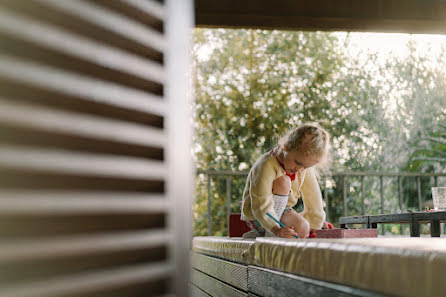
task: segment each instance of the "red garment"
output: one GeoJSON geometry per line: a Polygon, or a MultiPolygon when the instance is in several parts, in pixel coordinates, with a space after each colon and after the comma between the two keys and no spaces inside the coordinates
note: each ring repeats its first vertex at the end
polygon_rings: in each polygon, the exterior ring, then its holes
{"type": "Polygon", "coordinates": [[[276,159],[281,166],[285,171],[286,175],[290,177],[291,181],[293,181],[296,177],[296,173],[290,174],[286,171],[283,163],[282,163],[274,152],[274,150],[273,148],[270,152],[270,154],[274,155],[276,159]]]}

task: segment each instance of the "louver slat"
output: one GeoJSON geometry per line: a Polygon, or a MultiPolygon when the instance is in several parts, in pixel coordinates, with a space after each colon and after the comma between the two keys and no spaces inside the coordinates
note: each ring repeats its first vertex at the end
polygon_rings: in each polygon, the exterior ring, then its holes
{"type": "Polygon", "coordinates": [[[142,146],[147,149],[152,148],[161,148],[165,145],[166,137],[162,129],[149,127],[117,120],[110,120],[106,118],[86,115],[79,113],[66,112],[49,108],[42,108],[35,104],[22,104],[13,102],[4,99],[0,97],[0,125],[50,133],[54,133],[76,137],[81,137],[90,139],[91,141],[98,140],[142,146]]]}
{"type": "Polygon", "coordinates": [[[166,276],[172,273],[173,268],[171,264],[160,262],[162,263],[142,264],[127,267],[123,267],[112,270],[98,271],[76,275],[72,275],[64,277],[57,277],[44,281],[31,282],[25,285],[13,286],[3,288],[2,297],[27,297],[64,296],[75,293],[80,294],[106,290],[111,290],[125,286],[135,285],[156,280],[161,280],[166,279],[166,276]]]}
{"type": "Polygon", "coordinates": [[[46,47],[47,49],[57,51],[75,58],[82,59],[91,63],[106,67],[112,70],[121,71],[135,76],[140,79],[145,79],[147,84],[149,79],[160,84],[164,83],[164,69],[159,63],[148,60],[126,52],[83,37],[45,24],[45,23],[27,19],[19,14],[6,11],[0,11],[0,32],[42,47],[46,47]]]}
{"type": "Polygon", "coordinates": [[[145,92],[96,79],[42,65],[34,62],[24,62],[13,56],[0,55],[0,78],[7,79],[26,86],[34,86],[51,91],[58,92],[77,97],[81,97],[85,100],[97,102],[115,107],[128,109],[138,112],[144,112],[150,115],[154,113],[161,114],[163,111],[162,104],[159,104],[160,98],[145,92]]]}

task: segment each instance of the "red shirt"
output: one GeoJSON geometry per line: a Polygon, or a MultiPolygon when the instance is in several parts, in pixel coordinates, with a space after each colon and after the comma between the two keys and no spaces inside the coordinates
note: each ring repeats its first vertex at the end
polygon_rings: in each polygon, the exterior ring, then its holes
{"type": "Polygon", "coordinates": [[[274,150],[273,148],[270,152],[270,154],[274,155],[276,159],[281,166],[285,171],[286,175],[290,177],[291,181],[293,181],[296,177],[296,173],[291,174],[287,172],[285,168],[283,163],[282,163],[274,152],[274,150]]]}

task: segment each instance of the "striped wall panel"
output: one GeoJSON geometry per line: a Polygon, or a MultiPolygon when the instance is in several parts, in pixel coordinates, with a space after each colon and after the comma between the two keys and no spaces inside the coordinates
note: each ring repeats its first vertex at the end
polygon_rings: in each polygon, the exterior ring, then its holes
{"type": "Polygon", "coordinates": [[[165,155],[171,136],[165,127],[170,108],[166,95],[167,78],[165,57],[169,46],[165,32],[168,13],[165,2],[152,0],[80,1],[38,0],[28,1],[0,0],[0,296],[171,296],[174,292],[175,263],[172,248],[174,229],[170,219],[173,200],[168,194],[169,164],[165,155]]]}

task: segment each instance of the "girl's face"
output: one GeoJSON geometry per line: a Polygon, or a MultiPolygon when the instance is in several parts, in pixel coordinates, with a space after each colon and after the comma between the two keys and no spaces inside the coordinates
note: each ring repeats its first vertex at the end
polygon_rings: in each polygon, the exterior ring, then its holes
{"type": "Polygon", "coordinates": [[[291,174],[298,173],[317,164],[319,160],[300,151],[293,151],[289,152],[285,150],[283,150],[283,155],[282,157],[284,166],[286,171],[291,174]]]}

